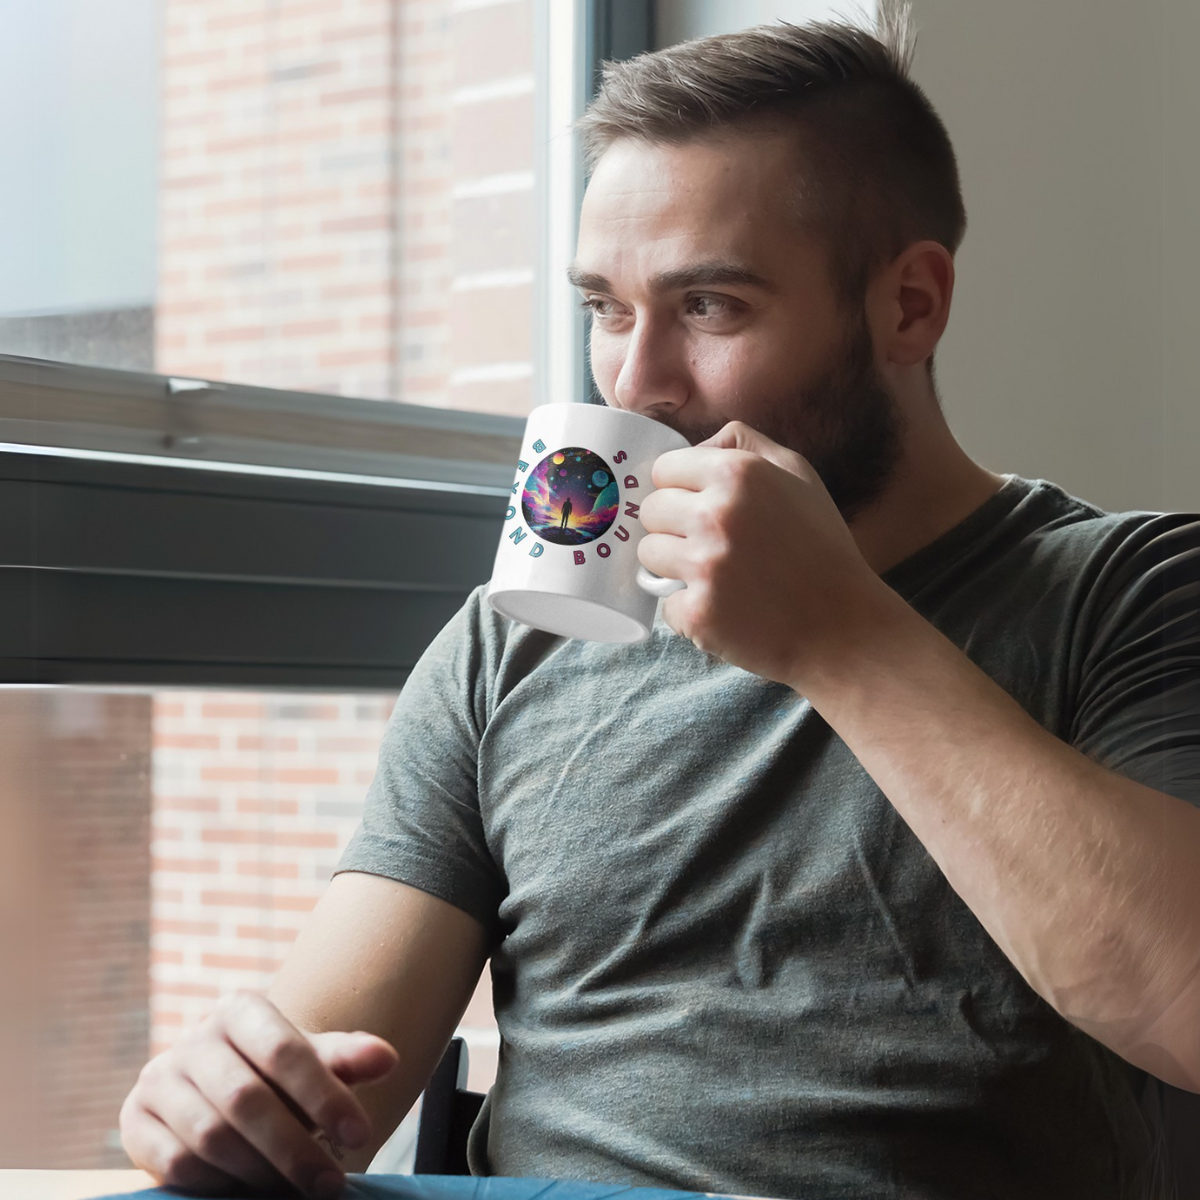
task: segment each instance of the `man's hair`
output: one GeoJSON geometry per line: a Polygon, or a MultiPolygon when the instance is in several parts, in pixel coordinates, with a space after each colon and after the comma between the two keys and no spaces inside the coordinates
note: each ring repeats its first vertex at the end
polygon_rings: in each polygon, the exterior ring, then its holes
{"type": "Polygon", "coordinates": [[[634,139],[656,144],[682,144],[722,133],[795,130],[801,155],[795,210],[803,223],[825,246],[832,283],[840,303],[850,311],[861,309],[870,276],[914,242],[931,238],[955,254],[967,227],[955,156],[946,129],[924,93],[908,76],[915,42],[908,0],[880,0],[876,35],[844,21],[769,25],[691,40],[621,62],[605,63],[600,92],[579,122],[589,170],[617,140],[634,139]]]}

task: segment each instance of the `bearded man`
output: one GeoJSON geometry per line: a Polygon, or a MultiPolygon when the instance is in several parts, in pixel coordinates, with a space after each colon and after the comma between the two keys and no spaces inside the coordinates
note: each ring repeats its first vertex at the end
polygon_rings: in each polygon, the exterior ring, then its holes
{"type": "Polygon", "coordinates": [[[425,1083],[489,958],[501,1044],[498,1076],[471,1136],[475,1173],[597,1180],[777,1197],[1140,1199],[1164,1184],[1157,1129],[1138,1105],[1148,1080],[1200,1092],[1200,522],[1193,514],[1108,513],[1046,481],[996,473],[971,460],[949,431],[934,384],[933,353],[947,325],[965,217],[954,153],[942,122],[908,74],[912,40],[905,17],[890,10],[878,37],[844,24],[766,27],[686,43],[613,66],[581,126],[592,169],[570,278],[591,313],[591,368],[603,402],[668,424],[690,443],[657,459],[638,554],[647,569],[687,584],[664,601],[651,639],[633,646],[570,640],[514,624],[490,610],[479,587],[418,663],[394,708],[361,826],[268,997],[236,996],[126,1104],[125,1144],[149,1170],[166,1161],[196,1182],[303,1180],[332,1162],[306,1133],[368,1116],[343,1167],[362,1171],[425,1083]],[[220,1071],[242,1073],[260,1108],[223,1106],[220,1071]],[[196,1139],[201,1116],[229,1138],[196,1139]],[[298,1111],[255,1085],[265,1075],[298,1111]],[[356,1047],[337,1030],[375,1034],[356,1047]]]}

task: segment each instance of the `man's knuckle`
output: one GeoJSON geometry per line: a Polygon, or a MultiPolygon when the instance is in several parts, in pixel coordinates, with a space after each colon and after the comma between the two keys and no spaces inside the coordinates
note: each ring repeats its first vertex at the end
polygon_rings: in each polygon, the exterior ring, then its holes
{"type": "Polygon", "coordinates": [[[225,1015],[244,1016],[257,1011],[259,1006],[258,1001],[262,998],[256,993],[247,989],[239,988],[222,995],[214,1007],[214,1011],[218,1010],[225,1015]]]}
{"type": "Polygon", "coordinates": [[[263,1051],[263,1065],[270,1077],[277,1079],[281,1076],[292,1074],[306,1060],[307,1052],[294,1038],[279,1037],[270,1041],[263,1051]]]}
{"type": "Polygon", "coordinates": [[[227,1082],[220,1098],[220,1108],[238,1123],[252,1123],[263,1109],[263,1083],[256,1078],[241,1077],[227,1082]]]}
{"type": "Polygon", "coordinates": [[[197,1153],[203,1158],[211,1161],[220,1158],[223,1152],[230,1147],[232,1129],[225,1120],[217,1118],[210,1118],[199,1123],[193,1130],[193,1137],[197,1153]]]}
{"type": "Polygon", "coordinates": [[[196,1155],[184,1147],[165,1151],[158,1165],[162,1178],[162,1182],[165,1186],[182,1187],[196,1186],[198,1179],[197,1165],[199,1161],[196,1155]]]}

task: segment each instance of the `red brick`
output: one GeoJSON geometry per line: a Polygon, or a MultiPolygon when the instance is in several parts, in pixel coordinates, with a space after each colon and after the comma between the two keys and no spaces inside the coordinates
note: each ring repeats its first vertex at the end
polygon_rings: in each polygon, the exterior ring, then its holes
{"type": "MultiPolygon", "coordinates": [[[[266,133],[257,133],[253,134],[242,134],[238,136],[208,139],[204,145],[205,154],[220,161],[239,150],[266,150],[270,145],[271,140],[266,133]]],[[[256,202],[261,205],[261,200],[256,202]]]]}
{"type": "Polygon", "coordinates": [[[339,773],[336,768],[311,766],[299,768],[281,768],[274,772],[274,778],[280,783],[303,784],[336,784],[339,779],[339,773]]]}
{"type": "Polygon", "coordinates": [[[291,896],[268,893],[259,893],[216,891],[202,891],[201,896],[201,904],[217,907],[255,907],[263,909],[279,909],[308,912],[314,908],[317,901],[315,897],[291,896]]]}
{"type": "Polygon", "coordinates": [[[253,89],[261,91],[269,82],[268,76],[263,71],[255,71],[233,76],[209,77],[205,82],[206,90],[212,93],[253,89]]]}
{"type": "Polygon", "coordinates": [[[203,843],[309,847],[334,848],[338,845],[338,835],[334,832],[257,830],[253,829],[218,829],[202,829],[200,836],[203,843]]]}
{"type": "Polygon", "coordinates": [[[220,994],[219,989],[213,985],[187,981],[175,981],[157,980],[154,985],[154,991],[156,995],[180,996],[188,996],[202,998],[217,998],[220,994]]]}
{"type": "Polygon", "coordinates": [[[290,943],[295,941],[298,935],[298,930],[263,926],[237,925],[236,930],[238,939],[281,941],[290,943]]]}
{"type": "Polygon", "coordinates": [[[267,17],[267,6],[257,5],[247,10],[242,10],[220,16],[208,15],[205,22],[206,32],[210,34],[248,26],[265,24],[267,17]]]}
{"type": "Polygon", "coordinates": [[[196,749],[218,750],[220,746],[220,737],[212,734],[164,732],[156,730],[154,736],[154,744],[156,748],[196,749]]]}
{"type": "Polygon", "coordinates": [[[242,720],[259,717],[264,715],[263,704],[259,701],[205,701],[200,708],[200,716],[207,721],[242,720]]]}
{"type": "Polygon", "coordinates": [[[281,959],[223,954],[201,954],[201,966],[208,969],[233,969],[257,971],[277,971],[282,965],[281,959]]]}
{"type": "Polygon", "coordinates": [[[185,936],[215,936],[219,934],[220,928],[219,923],[211,921],[169,919],[160,917],[156,917],[151,920],[150,928],[151,934],[177,934],[185,936]]]}
{"type": "Polygon", "coordinates": [[[196,797],[156,795],[154,803],[157,810],[162,811],[201,812],[217,812],[220,808],[220,803],[218,799],[211,797],[196,797]]]}
{"type": "Polygon", "coordinates": [[[298,802],[293,800],[283,800],[242,798],[237,801],[237,812],[241,814],[261,814],[266,813],[282,815],[296,815],[299,810],[298,802]]]}
{"type": "Polygon", "coordinates": [[[159,872],[198,873],[216,873],[220,868],[219,860],[213,859],[198,859],[153,857],[151,863],[152,870],[159,872]]]}
{"type": "Polygon", "coordinates": [[[204,49],[197,49],[186,51],[175,51],[164,55],[161,63],[161,67],[165,76],[169,77],[179,68],[204,65],[224,61],[225,57],[225,50],[220,47],[204,49]]]}

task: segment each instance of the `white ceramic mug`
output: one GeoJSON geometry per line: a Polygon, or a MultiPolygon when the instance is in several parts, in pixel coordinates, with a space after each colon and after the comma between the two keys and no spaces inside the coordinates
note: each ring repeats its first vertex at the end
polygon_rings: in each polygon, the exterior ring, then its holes
{"type": "Polygon", "coordinates": [[[659,577],[640,565],[636,548],[645,531],[639,515],[641,503],[654,488],[650,472],[659,454],[690,445],[684,436],[647,417],[609,407],[571,402],[540,405],[530,412],[486,600],[495,611],[515,621],[562,636],[604,642],[633,643],[650,637],[659,598],[685,586],[681,581],[659,577]]]}

